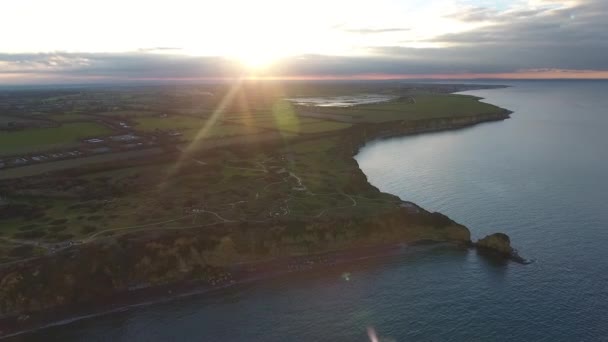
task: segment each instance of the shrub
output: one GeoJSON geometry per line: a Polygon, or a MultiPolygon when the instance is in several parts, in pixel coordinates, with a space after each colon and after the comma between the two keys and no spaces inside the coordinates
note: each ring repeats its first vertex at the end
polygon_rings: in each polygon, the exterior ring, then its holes
{"type": "Polygon", "coordinates": [[[85,225],[80,229],[81,233],[86,234],[88,234],[96,231],[98,229],[94,226],[88,225],[85,225]]]}
{"type": "Polygon", "coordinates": [[[55,233],[63,231],[67,229],[67,226],[63,225],[59,225],[57,226],[51,226],[48,228],[50,231],[55,233]]]}

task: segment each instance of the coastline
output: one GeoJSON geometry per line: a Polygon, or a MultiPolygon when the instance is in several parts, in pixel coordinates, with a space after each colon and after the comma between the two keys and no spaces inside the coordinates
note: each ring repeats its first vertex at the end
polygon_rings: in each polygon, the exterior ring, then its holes
{"type": "Polygon", "coordinates": [[[262,262],[234,266],[234,279],[229,283],[213,286],[209,286],[201,282],[193,281],[140,289],[116,294],[111,302],[101,300],[96,303],[88,303],[84,305],[76,305],[33,314],[26,320],[22,320],[18,317],[0,319],[0,340],[19,336],[50,327],[63,325],[82,320],[128,310],[172,301],[177,299],[203,295],[211,295],[215,292],[294,274],[303,274],[307,272],[322,271],[328,270],[334,267],[347,265],[360,261],[395,257],[409,252],[413,248],[420,246],[414,253],[420,252],[426,248],[431,248],[443,246],[456,249],[467,250],[470,246],[447,242],[443,243],[431,242],[420,241],[409,245],[401,244],[388,244],[365,248],[338,251],[312,255],[270,260],[262,262]],[[294,265],[301,265],[296,269],[294,265]]]}
{"type": "MultiPolygon", "coordinates": [[[[134,306],[151,304],[170,300],[181,297],[211,292],[220,289],[296,272],[322,268],[368,258],[380,257],[398,254],[403,249],[403,244],[377,244],[372,246],[351,248],[307,255],[252,262],[247,264],[236,264],[228,268],[232,275],[230,281],[212,286],[205,286],[199,281],[190,281],[144,287],[125,292],[115,294],[114,299],[110,305],[103,299],[98,303],[90,303],[53,309],[32,314],[7,317],[0,319],[0,339],[51,325],[62,324],[88,317],[117,311],[134,306]],[[74,313],[86,308],[93,312],[73,318],[74,313]],[[307,266],[300,268],[293,268],[294,264],[307,266]],[[56,316],[65,316],[57,322],[56,316]]],[[[416,122],[363,125],[353,127],[350,133],[343,137],[352,143],[353,149],[347,151],[348,157],[353,160],[362,173],[354,157],[363,146],[373,140],[458,129],[469,127],[486,122],[501,121],[510,117],[511,111],[505,110],[501,113],[458,118],[422,120],[416,122]]],[[[408,242],[412,244],[423,240],[415,240],[408,242]]]]}

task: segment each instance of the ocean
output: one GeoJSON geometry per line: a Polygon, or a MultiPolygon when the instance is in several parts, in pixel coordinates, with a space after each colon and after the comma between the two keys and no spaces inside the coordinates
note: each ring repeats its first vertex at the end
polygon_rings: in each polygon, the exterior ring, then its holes
{"type": "Polygon", "coordinates": [[[382,341],[608,341],[608,133],[608,81],[505,81],[509,88],[465,92],[515,112],[510,120],[482,124],[459,130],[374,141],[366,145],[356,157],[371,184],[432,211],[438,211],[469,227],[475,239],[494,232],[506,232],[522,256],[535,261],[531,264],[501,263],[486,259],[475,252],[439,245],[410,248],[401,255],[362,261],[322,271],[286,276],[224,290],[208,295],[199,295],[76,321],[23,335],[14,340],[35,341],[284,341],[370,341],[370,333],[382,341]]]}

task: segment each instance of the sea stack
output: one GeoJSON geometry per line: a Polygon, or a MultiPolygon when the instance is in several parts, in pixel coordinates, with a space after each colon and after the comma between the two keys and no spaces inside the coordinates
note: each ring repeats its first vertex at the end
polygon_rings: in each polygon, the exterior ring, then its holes
{"type": "Polygon", "coordinates": [[[494,233],[487,236],[477,241],[475,245],[479,251],[484,253],[503,258],[510,259],[517,262],[522,263],[527,263],[526,260],[519,256],[516,250],[511,247],[510,239],[509,236],[503,233],[494,233]]]}

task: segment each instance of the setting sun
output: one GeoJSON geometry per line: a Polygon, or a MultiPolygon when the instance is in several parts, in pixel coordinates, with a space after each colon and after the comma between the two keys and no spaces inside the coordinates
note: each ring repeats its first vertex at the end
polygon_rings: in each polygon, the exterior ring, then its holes
{"type": "Polygon", "coordinates": [[[234,58],[247,68],[253,71],[257,71],[261,70],[270,66],[277,61],[281,57],[276,54],[270,52],[254,50],[247,51],[248,52],[234,56],[236,57],[234,58]]]}

